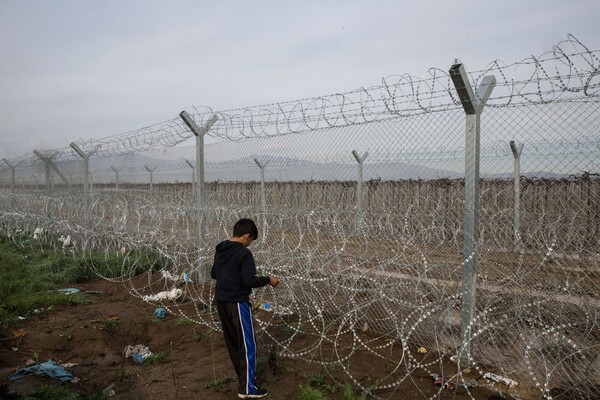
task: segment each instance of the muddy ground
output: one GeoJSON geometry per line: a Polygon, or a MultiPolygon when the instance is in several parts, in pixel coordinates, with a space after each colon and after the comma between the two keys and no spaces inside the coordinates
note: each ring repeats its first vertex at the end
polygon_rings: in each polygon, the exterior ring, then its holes
{"type": "MultiPolygon", "coordinates": [[[[78,383],[65,383],[80,392],[92,394],[113,385],[113,399],[237,399],[237,382],[223,378],[235,378],[221,333],[173,315],[160,320],[154,317],[155,306],[145,303],[134,297],[120,284],[99,280],[90,283],[73,285],[80,290],[98,292],[89,294],[90,304],[55,308],[37,315],[32,314],[17,324],[0,330],[0,382],[19,394],[27,393],[31,389],[44,384],[61,384],[56,380],[46,377],[29,375],[16,382],[7,380],[10,374],[25,366],[28,360],[42,362],[50,359],[56,362],[76,364],[66,369],[78,378],[78,383]],[[154,364],[141,365],[123,355],[126,345],[145,344],[152,352],[166,355],[154,364]],[[17,333],[22,329],[23,336],[17,333]]],[[[270,391],[270,399],[296,399],[300,391],[300,386],[311,382],[322,389],[330,400],[343,400],[343,391],[330,392],[339,386],[326,372],[322,381],[317,378],[322,368],[320,364],[304,358],[268,357],[274,346],[262,335],[258,340],[259,351],[258,384],[270,391]]],[[[430,398],[453,399],[510,399],[510,396],[500,397],[498,388],[489,386],[479,377],[480,386],[467,390],[463,388],[443,389],[435,385],[427,371],[416,370],[400,386],[375,393],[382,399],[423,399],[430,398]]],[[[364,377],[368,377],[370,371],[382,368],[369,354],[354,354],[353,364],[365,371],[364,377]]],[[[351,382],[339,369],[335,376],[338,383],[351,382]]],[[[374,382],[363,382],[367,387],[374,382]]]]}

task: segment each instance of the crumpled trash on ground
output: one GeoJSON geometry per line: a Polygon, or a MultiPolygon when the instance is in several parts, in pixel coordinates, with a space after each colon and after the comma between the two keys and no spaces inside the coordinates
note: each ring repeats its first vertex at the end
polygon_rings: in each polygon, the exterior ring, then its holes
{"type": "Polygon", "coordinates": [[[161,274],[163,278],[173,281],[175,281],[179,278],[173,276],[170,271],[166,270],[161,270],[161,274]]]}
{"type": "Polygon", "coordinates": [[[140,344],[133,346],[131,345],[127,345],[124,352],[126,358],[131,358],[135,361],[141,364],[145,359],[153,354],[147,346],[140,344]]]}
{"type": "Polygon", "coordinates": [[[73,379],[73,375],[67,371],[60,365],[55,365],[51,359],[45,362],[33,365],[29,367],[23,368],[12,374],[8,378],[8,379],[16,381],[31,373],[35,373],[35,375],[43,376],[47,376],[53,379],[57,379],[63,382],[71,381],[73,379]]]}
{"type": "Polygon", "coordinates": [[[147,295],[143,296],[143,300],[146,301],[155,301],[166,300],[175,301],[181,297],[183,293],[184,292],[180,289],[177,288],[173,289],[169,290],[171,291],[164,291],[154,295],[147,295]]]}
{"type": "Polygon", "coordinates": [[[261,298],[256,304],[255,308],[258,310],[264,310],[262,311],[272,312],[276,315],[283,317],[292,315],[293,311],[289,308],[284,306],[279,305],[275,305],[267,302],[263,302],[261,298]]]}
{"type": "Polygon", "coordinates": [[[189,284],[193,284],[193,280],[192,280],[187,272],[183,272],[178,276],[174,276],[170,271],[166,270],[162,270],[161,275],[164,279],[172,281],[176,283],[176,287],[184,283],[189,284]]]}
{"type": "Polygon", "coordinates": [[[155,309],[154,314],[155,317],[160,319],[164,319],[167,313],[166,309],[161,307],[155,309]]]}
{"type": "Polygon", "coordinates": [[[40,227],[36,227],[34,230],[33,235],[33,239],[36,240],[40,239],[43,235],[45,235],[47,231],[44,228],[40,227]]]}
{"type": "Polygon", "coordinates": [[[495,374],[488,372],[483,375],[483,378],[490,380],[492,380],[499,383],[503,383],[509,387],[517,386],[518,382],[512,379],[495,374]]]}
{"type": "Polygon", "coordinates": [[[61,288],[63,289],[59,289],[51,291],[49,292],[58,292],[63,293],[66,295],[68,295],[75,294],[80,292],[80,290],[76,288],[61,288]]]}
{"type": "Polygon", "coordinates": [[[75,242],[71,239],[70,235],[65,235],[67,236],[61,235],[58,239],[59,242],[62,243],[62,247],[65,248],[69,247],[73,247],[75,246],[75,242]]]}

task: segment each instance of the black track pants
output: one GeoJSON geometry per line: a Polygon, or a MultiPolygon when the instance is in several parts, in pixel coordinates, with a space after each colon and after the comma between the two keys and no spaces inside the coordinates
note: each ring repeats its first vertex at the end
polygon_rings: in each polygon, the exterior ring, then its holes
{"type": "Polygon", "coordinates": [[[254,331],[252,320],[252,310],[249,302],[235,303],[230,303],[217,301],[217,308],[223,330],[225,340],[229,355],[232,362],[239,381],[239,393],[248,394],[256,393],[257,389],[255,384],[256,366],[256,347],[254,331]]]}

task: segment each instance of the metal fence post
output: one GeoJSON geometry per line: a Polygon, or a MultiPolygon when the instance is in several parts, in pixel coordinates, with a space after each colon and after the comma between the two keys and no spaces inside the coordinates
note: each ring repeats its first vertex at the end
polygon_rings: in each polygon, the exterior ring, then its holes
{"type": "Polygon", "coordinates": [[[5,158],[3,158],[3,161],[10,167],[11,171],[11,192],[13,192],[14,194],[15,188],[15,173],[16,165],[14,165],[11,163],[5,158]]]}
{"type": "Polygon", "coordinates": [[[520,229],[520,158],[524,145],[517,146],[515,141],[510,141],[510,147],[513,154],[514,160],[513,183],[514,181],[514,244],[516,248],[520,247],[522,242],[521,238],[520,229]]]}
{"type": "Polygon", "coordinates": [[[209,131],[213,124],[217,121],[218,117],[214,113],[211,117],[200,129],[187,111],[182,111],[179,116],[196,137],[196,153],[195,174],[197,182],[196,187],[196,204],[198,216],[198,247],[199,252],[198,263],[198,282],[206,282],[206,250],[207,246],[206,241],[206,230],[204,192],[204,135],[209,131]]]}
{"type": "Polygon", "coordinates": [[[49,170],[51,166],[68,188],[70,184],[68,180],[65,176],[60,170],[54,163],[52,159],[58,152],[54,152],[51,156],[44,155],[37,150],[33,150],[34,154],[36,155],[45,162],[46,174],[46,180],[47,188],[50,188],[51,183],[50,170],[49,170]]]}
{"type": "Polygon", "coordinates": [[[86,152],[78,146],[75,142],[71,142],[70,146],[76,153],[82,157],[83,161],[83,174],[84,182],[83,180],[84,203],[84,221],[86,229],[84,237],[84,249],[88,249],[88,236],[87,232],[91,232],[91,204],[90,199],[91,193],[89,165],[89,158],[102,146],[96,145],[90,152],[86,152]]]}
{"type": "Polygon", "coordinates": [[[356,189],[356,206],[357,210],[356,215],[356,233],[362,233],[363,205],[363,192],[362,188],[363,182],[363,164],[369,153],[365,152],[361,157],[356,150],[353,150],[352,153],[358,164],[357,188],[356,189]]]}
{"type": "Polygon", "coordinates": [[[118,169],[111,165],[111,169],[115,172],[116,176],[115,187],[115,189],[118,189],[119,187],[119,175],[120,169],[118,169]]]}
{"type": "Polygon", "coordinates": [[[460,361],[468,365],[472,364],[472,325],[474,321],[476,305],[477,257],[477,246],[479,230],[479,196],[480,192],[479,181],[480,141],[480,115],[496,83],[495,76],[489,75],[484,77],[475,94],[473,92],[463,64],[455,64],[448,70],[466,115],[465,170],[464,209],[464,256],[462,278],[461,341],[460,361]]]}
{"type": "Polygon", "coordinates": [[[254,158],[254,161],[260,169],[260,174],[261,184],[260,188],[261,196],[261,212],[263,221],[262,222],[263,228],[266,224],[266,194],[265,173],[265,169],[269,162],[265,161],[261,163],[257,158],[254,158]]]}
{"type": "Polygon", "coordinates": [[[152,168],[147,165],[144,165],[144,167],[150,174],[149,188],[150,192],[153,192],[153,174],[154,170],[158,167],[156,165],[153,167],[152,168]]]}
{"type": "Polygon", "coordinates": [[[196,196],[196,187],[197,183],[196,170],[195,166],[190,160],[186,159],[186,163],[192,168],[192,200],[194,200],[196,196]]]}
{"type": "Polygon", "coordinates": [[[38,190],[38,185],[39,185],[38,181],[38,177],[34,174],[32,174],[33,179],[34,177],[35,185],[35,190],[38,190]]]}

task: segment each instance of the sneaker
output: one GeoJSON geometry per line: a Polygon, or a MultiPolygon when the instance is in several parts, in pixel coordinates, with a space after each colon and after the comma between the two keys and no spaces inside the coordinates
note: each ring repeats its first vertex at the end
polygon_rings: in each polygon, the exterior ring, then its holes
{"type": "Polygon", "coordinates": [[[241,399],[257,399],[266,397],[268,395],[268,391],[261,389],[257,389],[256,393],[248,394],[238,393],[238,397],[241,399]]]}

